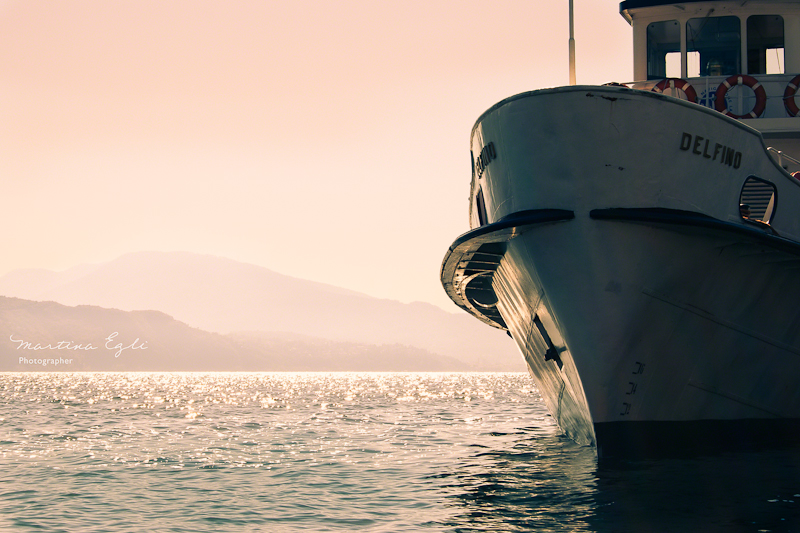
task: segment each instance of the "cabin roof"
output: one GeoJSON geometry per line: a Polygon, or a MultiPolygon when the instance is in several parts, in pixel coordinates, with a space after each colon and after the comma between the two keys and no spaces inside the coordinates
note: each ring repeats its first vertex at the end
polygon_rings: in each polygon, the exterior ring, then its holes
{"type": "Polygon", "coordinates": [[[692,3],[704,1],[709,1],[707,0],[685,0],[681,1],[669,0],[625,0],[620,3],[620,10],[621,14],[624,10],[646,7],[650,7],[666,5],[692,3]]]}
{"type": "MultiPolygon", "coordinates": [[[[684,0],[680,1],[672,0],[624,0],[619,4],[620,14],[627,10],[639,8],[673,5],[678,5],[702,2],[707,2],[710,0],[684,0]]],[[[776,2],[794,3],[795,0],[771,0],[772,3],[776,2]]],[[[746,3],[758,3],[758,0],[749,0],[751,1],[746,3]]]]}

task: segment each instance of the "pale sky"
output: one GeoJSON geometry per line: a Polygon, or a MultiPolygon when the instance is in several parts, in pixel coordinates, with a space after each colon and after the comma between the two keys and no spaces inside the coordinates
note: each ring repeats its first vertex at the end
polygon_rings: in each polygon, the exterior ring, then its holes
{"type": "MultiPolygon", "coordinates": [[[[499,100],[524,91],[568,84],[568,1],[432,1],[358,0],[304,1],[0,0],[0,175],[2,190],[0,275],[19,268],[62,270],[78,264],[104,262],[135,251],[188,251],[221,256],[266,267],[277,272],[405,302],[425,301],[456,312],[439,283],[439,268],[448,246],[468,228],[469,132],[480,114],[499,100]]],[[[631,33],[614,0],[574,0],[578,84],[632,81],[631,33]]]]}

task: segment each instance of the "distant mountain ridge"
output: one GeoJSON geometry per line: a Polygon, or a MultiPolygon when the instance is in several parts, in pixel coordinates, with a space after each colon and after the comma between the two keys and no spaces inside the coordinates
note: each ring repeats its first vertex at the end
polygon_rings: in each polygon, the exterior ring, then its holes
{"type": "Polygon", "coordinates": [[[372,345],[393,345],[410,347],[465,363],[469,367],[478,370],[524,370],[524,364],[513,342],[503,332],[486,327],[464,313],[448,313],[432,305],[418,302],[410,304],[376,298],[345,289],[283,275],[261,267],[212,256],[181,252],[143,252],[125,255],[106,264],[82,265],[60,272],[41,270],[19,270],[0,277],[0,294],[37,301],[54,301],[68,306],[89,305],[126,311],[143,310],[160,311],[194,328],[221,334],[236,332],[282,332],[339,342],[372,345]]]}
{"type": "Polygon", "coordinates": [[[411,347],[399,345],[372,345],[338,342],[286,334],[251,333],[232,335],[223,335],[192,328],[158,311],[125,311],[89,306],[72,307],[52,302],[37,302],[0,296],[0,371],[461,371],[472,369],[462,362],[411,347]]]}
{"type": "Polygon", "coordinates": [[[222,360],[232,370],[243,370],[246,365],[241,365],[239,359],[247,359],[247,354],[231,340],[219,335],[191,328],[158,311],[137,311],[131,312],[88,306],[69,307],[53,302],[35,302],[14,298],[0,297],[0,370],[55,371],[100,371],[218,370],[222,360]]]}

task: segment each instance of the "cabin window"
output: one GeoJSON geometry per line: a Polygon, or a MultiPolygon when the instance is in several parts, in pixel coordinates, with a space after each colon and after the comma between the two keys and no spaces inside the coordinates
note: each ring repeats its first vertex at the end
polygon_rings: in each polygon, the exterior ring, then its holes
{"type": "Polygon", "coordinates": [[[749,176],[745,181],[740,196],[740,214],[743,219],[757,222],[770,223],[774,215],[777,202],[777,196],[775,186],[770,182],[754,176],[749,176]]]}
{"type": "Polygon", "coordinates": [[[686,23],[687,45],[687,73],[689,77],[732,75],[739,73],[741,66],[741,26],[739,18],[734,16],[714,17],[707,16],[700,18],[692,18],[686,23]]]}
{"type": "Polygon", "coordinates": [[[747,65],[749,74],[784,74],[784,27],[783,18],[778,15],[754,15],[747,18],[747,65]]]}
{"type": "Polygon", "coordinates": [[[680,61],[681,48],[680,39],[680,24],[675,20],[650,23],[647,28],[648,79],[660,79],[668,77],[681,78],[680,61]]]}
{"type": "Polygon", "coordinates": [[[698,77],[700,74],[700,53],[696,51],[687,52],[687,73],[689,77],[698,77]]]}

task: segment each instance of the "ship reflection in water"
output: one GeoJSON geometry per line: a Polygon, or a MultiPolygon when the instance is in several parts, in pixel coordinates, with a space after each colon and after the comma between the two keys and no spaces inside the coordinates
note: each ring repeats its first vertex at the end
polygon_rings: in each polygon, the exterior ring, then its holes
{"type": "Polygon", "coordinates": [[[452,481],[436,480],[452,492],[447,498],[465,509],[452,524],[456,531],[492,530],[499,531],[654,532],[706,532],[711,531],[800,532],[800,448],[748,451],[647,460],[604,462],[598,466],[593,448],[580,446],[560,435],[534,436],[520,432],[516,444],[502,451],[477,452],[473,460],[466,460],[458,470],[446,475],[452,481]]]}

